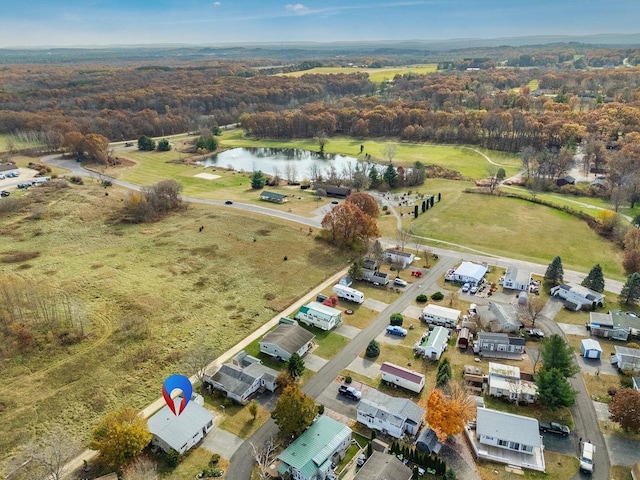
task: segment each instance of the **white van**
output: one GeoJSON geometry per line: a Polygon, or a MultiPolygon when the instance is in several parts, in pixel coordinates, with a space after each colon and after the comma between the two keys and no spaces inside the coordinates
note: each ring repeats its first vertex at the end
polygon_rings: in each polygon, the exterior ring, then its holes
{"type": "Polygon", "coordinates": [[[580,459],[580,470],[588,473],[592,473],[594,468],[595,446],[591,443],[587,441],[582,444],[582,451],[580,459]]]}

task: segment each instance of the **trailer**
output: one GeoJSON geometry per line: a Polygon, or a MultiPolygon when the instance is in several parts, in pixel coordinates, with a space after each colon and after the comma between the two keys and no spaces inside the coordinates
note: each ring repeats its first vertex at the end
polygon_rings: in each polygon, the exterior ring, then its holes
{"type": "Polygon", "coordinates": [[[360,291],[340,284],[336,284],[333,288],[333,291],[338,297],[342,299],[360,304],[364,302],[364,294],[360,291]]]}
{"type": "Polygon", "coordinates": [[[310,326],[314,326],[326,331],[331,330],[341,323],[341,311],[317,302],[310,302],[309,304],[302,306],[294,318],[304,324],[310,326]]]}
{"type": "Polygon", "coordinates": [[[362,269],[362,279],[375,285],[379,285],[386,286],[390,281],[388,274],[377,271],[366,269],[362,269]]]}

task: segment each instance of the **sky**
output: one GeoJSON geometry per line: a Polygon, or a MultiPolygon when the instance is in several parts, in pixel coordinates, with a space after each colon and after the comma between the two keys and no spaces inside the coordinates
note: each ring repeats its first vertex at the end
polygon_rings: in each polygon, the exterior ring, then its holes
{"type": "Polygon", "coordinates": [[[125,45],[140,44],[192,44],[217,46],[225,43],[370,41],[391,40],[442,40],[464,38],[496,38],[538,35],[585,35],[605,33],[640,33],[640,0],[323,0],[101,0],[0,0],[0,47],[31,47],[125,45]]]}

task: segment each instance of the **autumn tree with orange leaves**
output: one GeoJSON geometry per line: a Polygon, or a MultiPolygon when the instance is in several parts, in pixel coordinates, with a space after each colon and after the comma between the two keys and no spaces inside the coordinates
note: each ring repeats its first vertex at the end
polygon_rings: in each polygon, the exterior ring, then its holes
{"type": "Polygon", "coordinates": [[[445,391],[438,389],[434,389],[429,395],[426,406],[427,411],[426,420],[437,436],[439,441],[444,442],[451,435],[456,435],[462,432],[466,423],[475,417],[475,410],[473,402],[463,387],[455,383],[449,385],[445,391]]]}
{"type": "Polygon", "coordinates": [[[379,214],[379,210],[378,203],[372,195],[362,192],[358,192],[352,194],[347,197],[346,202],[352,203],[356,205],[365,213],[372,218],[376,218],[379,214]]]}
{"type": "Polygon", "coordinates": [[[322,226],[329,237],[331,242],[341,247],[347,247],[355,250],[362,249],[369,239],[379,237],[379,232],[375,218],[368,215],[355,203],[345,202],[336,206],[329,212],[326,215],[322,221],[322,226]]]}

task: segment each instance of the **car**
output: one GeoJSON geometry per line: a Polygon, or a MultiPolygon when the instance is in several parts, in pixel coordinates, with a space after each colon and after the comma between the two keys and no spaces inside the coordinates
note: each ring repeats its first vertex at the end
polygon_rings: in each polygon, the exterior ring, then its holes
{"type": "Polygon", "coordinates": [[[362,395],[360,391],[359,391],[353,387],[348,386],[344,385],[341,385],[338,390],[339,394],[353,400],[360,400],[362,395]]]}
{"type": "Polygon", "coordinates": [[[469,292],[469,291],[471,287],[470,283],[465,283],[462,288],[462,292],[465,293],[469,292]]]}
{"type": "Polygon", "coordinates": [[[403,337],[407,335],[407,330],[399,326],[393,325],[389,325],[391,326],[386,327],[386,333],[392,335],[402,336],[403,337]]]}
{"type": "Polygon", "coordinates": [[[469,291],[470,294],[475,295],[478,291],[478,286],[476,285],[472,285],[469,291]]]}
{"type": "Polygon", "coordinates": [[[541,339],[545,337],[545,336],[544,332],[538,329],[528,329],[526,331],[529,336],[530,337],[535,338],[539,338],[541,339]]]}
{"type": "Polygon", "coordinates": [[[10,192],[6,191],[7,190],[3,190],[1,191],[0,192],[0,196],[2,197],[6,197],[10,195],[10,192]]]}
{"type": "Polygon", "coordinates": [[[4,173],[0,173],[0,179],[5,179],[6,177],[4,173]]]}
{"type": "Polygon", "coordinates": [[[330,203],[336,205],[340,203],[338,202],[340,201],[334,200],[330,203]]]}
{"type": "Polygon", "coordinates": [[[564,437],[568,436],[571,432],[569,427],[563,424],[556,422],[551,422],[539,421],[539,428],[540,432],[547,433],[547,432],[556,434],[560,435],[564,437]]]}
{"type": "Polygon", "coordinates": [[[593,444],[587,441],[582,444],[582,451],[580,459],[580,471],[585,472],[591,474],[594,470],[594,460],[596,448],[593,444]]]}
{"type": "Polygon", "coordinates": [[[365,454],[360,454],[357,459],[357,466],[360,467],[366,462],[367,458],[365,454]]]}
{"type": "Polygon", "coordinates": [[[402,287],[406,287],[408,284],[407,282],[399,278],[395,278],[393,284],[396,286],[402,287]]]}
{"type": "Polygon", "coordinates": [[[29,183],[21,183],[17,185],[17,188],[20,189],[26,189],[31,186],[31,185],[30,181],[29,183]]]}
{"type": "Polygon", "coordinates": [[[8,178],[15,178],[19,176],[20,175],[16,172],[10,172],[6,174],[7,179],[8,178]]]}
{"type": "Polygon", "coordinates": [[[233,203],[233,201],[229,200],[225,201],[225,204],[228,205],[232,205],[233,203]]]}
{"type": "Polygon", "coordinates": [[[123,145],[126,147],[131,147],[133,146],[133,142],[127,142],[123,145]]]}

